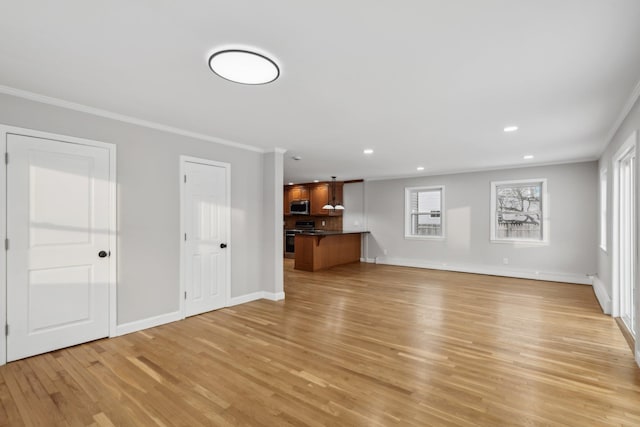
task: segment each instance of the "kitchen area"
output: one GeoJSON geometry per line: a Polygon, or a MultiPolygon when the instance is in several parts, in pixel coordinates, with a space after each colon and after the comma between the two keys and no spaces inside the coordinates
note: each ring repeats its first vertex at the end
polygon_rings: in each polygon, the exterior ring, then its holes
{"type": "MultiPolygon", "coordinates": [[[[332,177],[332,181],[285,185],[283,190],[284,234],[284,257],[294,259],[294,269],[306,271],[317,271],[348,263],[359,262],[362,256],[363,237],[368,233],[363,227],[363,221],[359,218],[349,221],[348,230],[343,225],[345,210],[350,208],[344,205],[345,188],[357,189],[362,188],[362,180],[342,182],[332,177]]],[[[362,203],[356,196],[353,204],[356,209],[362,210],[362,203]]]]}

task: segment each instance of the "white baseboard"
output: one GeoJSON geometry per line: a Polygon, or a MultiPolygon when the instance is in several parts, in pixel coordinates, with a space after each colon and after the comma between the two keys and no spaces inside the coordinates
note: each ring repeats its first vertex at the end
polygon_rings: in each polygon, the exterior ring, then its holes
{"type": "Polygon", "coordinates": [[[248,294],[236,297],[231,298],[229,306],[233,306],[246,303],[257,300],[261,299],[265,299],[273,301],[285,300],[285,292],[274,293],[265,291],[259,291],[248,294]]]}
{"type": "MultiPolygon", "coordinates": [[[[116,327],[116,336],[119,336],[177,321],[182,319],[181,311],[173,312],[123,324],[116,327]]],[[[261,299],[265,299],[273,301],[285,300],[285,292],[274,293],[263,291],[259,291],[248,294],[231,298],[228,307],[242,304],[261,299]]]]}
{"type": "Polygon", "coordinates": [[[282,292],[275,293],[267,292],[265,290],[263,298],[269,300],[273,301],[277,301],[284,300],[285,298],[285,294],[286,293],[282,292]]]}
{"type": "Polygon", "coordinates": [[[116,336],[119,336],[142,330],[168,323],[174,322],[182,319],[180,311],[173,312],[164,314],[123,324],[116,327],[116,336]]]}
{"type": "Polygon", "coordinates": [[[547,281],[551,281],[591,285],[591,278],[585,274],[556,272],[534,271],[511,269],[504,268],[496,266],[472,265],[441,263],[433,262],[415,259],[388,257],[378,257],[373,260],[378,264],[383,264],[432,269],[450,271],[478,274],[502,276],[547,281]]]}
{"type": "Polygon", "coordinates": [[[604,313],[610,315],[612,311],[612,301],[606,290],[604,283],[596,276],[592,276],[593,281],[592,285],[598,302],[600,305],[604,313]]]}
{"type": "Polygon", "coordinates": [[[234,306],[246,303],[264,298],[264,292],[262,291],[257,291],[259,292],[255,292],[248,294],[236,297],[231,298],[228,306],[234,306]]]}

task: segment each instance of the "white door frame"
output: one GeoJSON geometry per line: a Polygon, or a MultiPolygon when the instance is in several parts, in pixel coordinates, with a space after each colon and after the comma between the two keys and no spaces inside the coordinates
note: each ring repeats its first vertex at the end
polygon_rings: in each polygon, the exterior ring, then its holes
{"type": "MultiPolygon", "coordinates": [[[[117,244],[116,193],[117,189],[116,178],[116,145],[109,143],[40,131],[0,124],[1,145],[3,152],[7,153],[7,135],[13,134],[58,141],[62,142],[102,148],[107,150],[109,154],[109,202],[110,206],[109,219],[109,244],[111,255],[109,262],[109,337],[117,336],[117,244]]],[[[7,318],[7,302],[6,298],[7,292],[7,252],[3,242],[2,247],[2,255],[0,259],[0,296],[4,300],[0,305],[0,324],[6,324],[7,318]]],[[[3,163],[3,168],[0,174],[0,211],[3,219],[0,223],[0,234],[2,239],[7,238],[6,220],[7,206],[6,179],[7,165],[3,163]]],[[[7,348],[7,336],[0,333],[0,365],[6,364],[7,348]]]]}
{"type": "MultiPolygon", "coordinates": [[[[180,251],[180,265],[179,307],[181,319],[186,319],[186,313],[185,295],[186,289],[186,266],[185,245],[186,221],[184,209],[186,200],[184,175],[185,177],[185,164],[188,162],[220,167],[225,168],[226,190],[226,198],[225,202],[231,211],[230,197],[231,183],[231,164],[212,160],[182,155],[180,155],[179,177],[180,193],[180,233],[179,237],[180,251]]],[[[229,242],[227,249],[226,264],[226,273],[225,300],[224,307],[228,307],[230,303],[231,273],[231,252],[232,248],[231,223],[231,212],[229,212],[225,221],[225,226],[228,231],[227,242],[229,242]]]]}
{"type": "MultiPolygon", "coordinates": [[[[620,317],[620,285],[619,281],[620,251],[620,243],[619,239],[620,229],[620,161],[628,152],[636,147],[637,135],[637,131],[634,131],[625,141],[612,158],[613,174],[613,213],[612,217],[613,221],[612,250],[612,317],[620,317]]],[[[637,287],[637,277],[634,281],[637,287]]],[[[637,236],[632,237],[637,240],[637,236]]],[[[638,198],[636,196],[636,204],[638,198]]]]}

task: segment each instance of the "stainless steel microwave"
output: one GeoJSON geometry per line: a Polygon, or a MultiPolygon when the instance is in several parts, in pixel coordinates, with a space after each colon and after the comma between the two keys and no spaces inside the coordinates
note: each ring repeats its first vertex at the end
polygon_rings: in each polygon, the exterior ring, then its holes
{"type": "Polygon", "coordinates": [[[310,214],[309,207],[309,200],[296,200],[290,202],[290,212],[291,214],[302,215],[308,215],[310,214]]]}

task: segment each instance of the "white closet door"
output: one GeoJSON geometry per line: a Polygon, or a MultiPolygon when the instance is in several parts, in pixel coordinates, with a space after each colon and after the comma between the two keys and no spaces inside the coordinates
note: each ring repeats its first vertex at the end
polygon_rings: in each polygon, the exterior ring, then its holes
{"type": "Polygon", "coordinates": [[[10,159],[7,169],[7,229],[10,245],[7,255],[7,321],[9,329],[7,340],[7,359],[14,360],[108,336],[109,330],[109,212],[109,151],[104,148],[33,137],[8,134],[7,139],[7,151],[10,159]]]}
{"type": "Polygon", "coordinates": [[[223,166],[218,166],[187,161],[182,165],[187,179],[184,185],[183,210],[182,214],[186,235],[184,251],[186,295],[185,315],[190,316],[224,307],[227,303],[227,263],[228,251],[226,247],[229,235],[228,220],[230,213],[227,190],[227,169],[223,166]]]}

